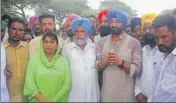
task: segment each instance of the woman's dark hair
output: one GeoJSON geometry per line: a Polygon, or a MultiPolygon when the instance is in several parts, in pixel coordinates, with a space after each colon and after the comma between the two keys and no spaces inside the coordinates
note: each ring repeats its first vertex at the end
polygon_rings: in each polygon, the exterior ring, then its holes
{"type": "Polygon", "coordinates": [[[48,37],[52,39],[52,40],[56,40],[57,44],[59,43],[58,40],[58,39],[57,35],[53,32],[49,31],[51,32],[47,32],[43,37],[42,40],[44,41],[46,37],[48,37]]]}

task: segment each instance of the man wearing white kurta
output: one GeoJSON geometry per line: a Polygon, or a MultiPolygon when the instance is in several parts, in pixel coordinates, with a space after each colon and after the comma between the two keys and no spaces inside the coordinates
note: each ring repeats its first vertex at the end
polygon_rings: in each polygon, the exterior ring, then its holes
{"type": "Polygon", "coordinates": [[[9,93],[7,87],[6,80],[6,76],[5,76],[4,72],[6,65],[6,58],[5,49],[3,45],[2,44],[1,42],[1,102],[10,102],[9,93]]]}
{"type": "Polygon", "coordinates": [[[74,42],[70,43],[65,45],[62,52],[63,55],[66,56],[70,64],[71,69],[72,81],[72,87],[70,93],[69,92],[68,102],[99,102],[100,98],[99,86],[98,81],[98,74],[95,67],[96,54],[95,53],[95,46],[93,42],[89,39],[88,39],[91,34],[91,24],[89,20],[85,18],[81,18],[73,22],[72,29],[72,30],[75,35],[74,42]]]}
{"type": "Polygon", "coordinates": [[[156,45],[155,47],[151,49],[149,45],[147,45],[143,47],[142,50],[142,72],[141,77],[136,78],[135,87],[135,96],[140,95],[138,94],[143,93],[141,94],[147,97],[146,100],[151,96],[153,88],[155,81],[155,75],[153,66],[157,59],[159,52],[158,48],[156,45]]]}
{"type": "Polygon", "coordinates": [[[157,59],[159,52],[158,47],[156,45],[155,37],[153,33],[152,22],[156,16],[155,14],[149,14],[151,13],[143,15],[141,19],[142,19],[142,28],[144,32],[144,39],[145,45],[142,49],[142,73],[140,77],[136,77],[135,87],[134,90],[136,98],[138,102],[146,102],[149,97],[151,96],[154,84],[155,83],[154,78],[154,76],[155,78],[154,73],[155,75],[153,65],[157,60],[157,59]]]}

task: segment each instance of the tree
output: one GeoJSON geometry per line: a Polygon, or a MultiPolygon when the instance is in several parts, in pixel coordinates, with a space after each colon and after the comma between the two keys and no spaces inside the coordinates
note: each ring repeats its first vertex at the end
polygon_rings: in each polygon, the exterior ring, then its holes
{"type": "Polygon", "coordinates": [[[27,21],[27,17],[25,11],[25,9],[31,9],[35,8],[38,4],[43,2],[45,0],[2,0],[1,9],[3,10],[1,10],[2,12],[0,13],[4,14],[8,14],[12,16],[12,17],[15,16],[19,16],[23,18],[23,19],[27,21]]]}
{"type": "Polygon", "coordinates": [[[167,9],[163,11],[159,14],[168,14],[172,13],[174,9],[167,9]]]}
{"type": "Polygon", "coordinates": [[[70,13],[75,13],[81,16],[82,16],[83,12],[90,9],[90,7],[86,4],[87,2],[87,0],[52,0],[48,5],[48,3],[44,5],[42,4],[39,5],[39,8],[36,9],[37,14],[45,13],[46,12],[51,13],[56,16],[56,17],[58,21],[58,23],[62,23],[60,22],[70,13]]]}
{"type": "Polygon", "coordinates": [[[105,8],[114,9],[121,9],[127,12],[129,16],[129,18],[131,18],[135,16],[137,16],[136,11],[131,9],[131,7],[130,7],[124,3],[118,0],[105,0],[99,3],[101,3],[100,8],[100,10],[105,8]]]}
{"type": "Polygon", "coordinates": [[[35,13],[39,15],[42,13],[50,13],[56,16],[57,19],[60,23],[63,19],[63,18],[67,16],[68,14],[73,12],[79,15],[80,15],[84,14],[82,12],[90,9],[90,8],[87,4],[87,0],[2,0],[2,7],[1,5],[2,14],[10,14],[12,16],[19,16],[23,18],[23,19],[27,21],[27,16],[25,12],[26,8],[28,10],[34,9],[35,13]]]}

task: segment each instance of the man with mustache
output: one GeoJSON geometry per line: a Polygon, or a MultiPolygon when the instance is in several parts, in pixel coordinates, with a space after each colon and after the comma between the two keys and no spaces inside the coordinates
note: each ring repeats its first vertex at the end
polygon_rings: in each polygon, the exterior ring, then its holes
{"type": "Polygon", "coordinates": [[[94,38],[94,43],[97,44],[101,37],[102,37],[106,36],[110,34],[110,29],[107,19],[107,17],[109,9],[104,9],[99,12],[97,17],[98,21],[98,25],[100,34],[96,35],[94,38]]]}
{"type": "Polygon", "coordinates": [[[26,68],[27,66],[29,55],[28,56],[29,52],[28,43],[22,41],[22,38],[24,34],[24,30],[25,24],[24,20],[23,20],[19,18],[12,18],[9,22],[8,27],[8,31],[9,37],[7,41],[3,43],[6,51],[7,63],[5,70],[5,72],[7,79],[7,84],[10,96],[10,101],[13,102],[24,102],[27,100],[24,98],[23,91],[24,81],[26,68]]]}
{"type": "MultiPolygon", "coordinates": [[[[98,21],[97,23],[98,23],[99,30],[99,34],[94,37],[94,40],[95,46],[101,38],[110,34],[110,29],[107,19],[109,9],[104,9],[99,12],[97,17],[98,21]]],[[[102,77],[103,79],[102,72],[104,71],[98,71],[99,80],[100,90],[102,86],[102,77]]]]}
{"type": "MultiPolygon", "coordinates": [[[[151,96],[153,88],[154,82],[154,71],[153,64],[155,61],[159,53],[158,47],[156,45],[154,33],[154,31],[152,27],[152,20],[150,23],[149,20],[143,20],[143,19],[147,19],[143,17],[142,15],[142,20],[145,21],[142,28],[144,33],[143,40],[144,38],[145,45],[142,49],[142,73],[140,77],[136,77],[135,86],[135,90],[134,90],[137,101],[138,102],[146,102],[149,97],[151,96]]],[[[151,14],[149,13],[148,13],[149,16],[151,14]]],[[[155,19],[153,16],[153,20],[155,19]]],[[[147,14],[143,14],[146,15],[148,15],[147,14]]]]}
{"type": "MultiPolygon", "coordinates": [[[[29,54],[30,56],[35,54],[35,53],[39,52],[41,43],[42,36],[47,32],[51,31],[55,31],[55,25],[56,27],[55,21],[55,17],[53,15],[49,14],[44,14],[40,16],[39,15],[39,20],[41,28],[42,35],[41,35],[37,37],[36,37],[29,42],[29,54]]],[[[63,42],[61,38],[59,38],[59,46],[61,49],[62,45],[62,41],[63,42]]]]}
{"type": "Polygon", "coordinates": [[[32,30],[34,38],[35,37],[42,35],[41,34],[41,29],[39,20],[39,16],[33,16],[29,18],[29,25],[32,30]]]}
{"type": "Polygon", "coordinates": [[[102,38],[101,38],[96,47],[96,55],[97,57],[96,66],[99,70],[103,70],[103,82],[101,92],[101,102],[135,102],[135,98],[133,90],[134,86],[134,76],[140,76],[141,72],[141,46],[139,41],[131,36],[125,33],[124,30],[127,24],[128,19],[128,15],[125,11],[121,10],[110,10],[108,13],[108,23],[110,23],[110,30],[111,34],[102,38]]]}
{"type": "Polygon", "coordinates": [[[70,93],[69,92],[68,102],[99,102],[100,96],[99,89],[97,72],[95,68],[96,55],[95,54],[95,44],[88,38],[91,36],[92,32],[92,26],[90,22],[87,18],[80,18],[76,20],[75,20],[72,25],[72,30],[74,34],[74,42],[69,43],[64,46],[62,53],[68,60],[70,64],[71,69],[72,81],[72,87],[70,93]]]}
{"type": "Polygon", "coordinates": [[[149,99],[149,103],[151,99],[151,102],[175,102],[176,100],[176,39],[174,36],[174,34],[175,28],[173,15],[169,14],[163,14],[165,15],[160,15],[156,17],[157,18],[153,21],[152,25],[154,29],[154,33],[156,37],[156,41],[158,46],[159,51],[163,54],[160,54],[154,66],[156,83],[155,84],[151,98],[149,99]]]}
{"type": "Polygon", "coordinates": [[[64,39],[64,45],[73,41],[73,35],[74,35],[72,31],[72,25],[73,21],[77,20],[76,19],[80,18],[80,16],[74,13],[72,13],[68,15],[63,25],[63,29],[64,27],[66,34],[65,32],[66,38],[62,38],[64,39]]]}

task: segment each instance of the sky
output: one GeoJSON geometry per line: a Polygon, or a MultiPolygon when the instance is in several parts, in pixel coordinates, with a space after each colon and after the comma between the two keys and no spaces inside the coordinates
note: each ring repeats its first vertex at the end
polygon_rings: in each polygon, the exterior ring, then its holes
{"type": "MultiPolygon", "coordinates": [[[[152,12],[158,14],[162,11],[167,9],[171,9],[176,8],[176,0],[119,0],[125,3],[133,9],[137,11],[138,16],[140,16],[144,14],[145,13],[152,12]]],[[[105,1],[103,0],[88,0],[88,5],[92,7],[90,8],[97,9],[98,9],[100,5],[99,1],[105,1]]],[[[31,16],[36,14],[32,11],[28,11],[27,13],[26,11],[26,14],[31,15],[31,16]]]]}
{"type": "MultiPolygon", "coordinates": [[[[125,3],[133,9],[136,10],[139,16],[145,14],[143,13],[153,12],[158,14],[162,11],[167,9],[171,9],[176,8],[176,0],[119,0],[125,3]]],[[[97,9],[99,6],[100,5],[98,1],[96,0],[89,0],[89,6],[90,4],[93,9],[97,9]]],[[[102,1],[104,0],[99,0],[102,1]]]]}

